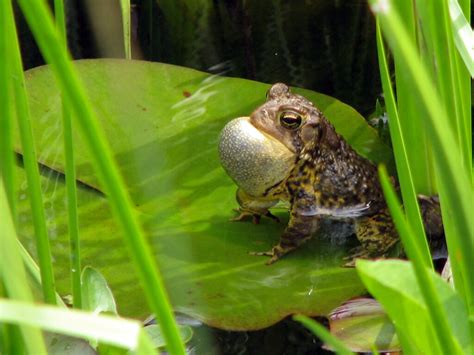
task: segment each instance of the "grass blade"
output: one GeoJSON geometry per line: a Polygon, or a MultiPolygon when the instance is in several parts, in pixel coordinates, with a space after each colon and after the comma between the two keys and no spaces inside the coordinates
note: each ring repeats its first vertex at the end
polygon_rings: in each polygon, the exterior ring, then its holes
{"type": "Polygon", "coordinates": [[[394,153],[396,162],[399,181],[405,207],[410,224],[413,228],[416,238],[408,242],[417,243],[418,247],[421,252],[420,257],[425,266],[433,268],[429,247],[425,236],[423,224],[417,200],[417,197],[407,154],[407,152],[395,98],[391,83],[390,75],[386,58],[384,46],[379,21],[376,19],[376,30],[379,66],[386,107],[388,113],[391,139],[393,143],[394,153]]]}
{"type": "Polygon", "coordinates": [[[125,243],[129,249],[149,303],[156,314],[168,345],[169,352],[173,354],[184,354],[184,346],[180,338],[177,326],[173,316],[168,298],[165,292],[163,282],[155,263],[141,227],[136,220],[131,201],[103,133],[98,124],[95,114],[76,73],[60,41],[58,34],[55,30],[51,16],[44,1],[31,2],[26,0],[20,0],[19,4],[44,56],[54,71],[59,85],[63,93],[70,103],[80,131],[94,158],[93,162],[102,185],[106,192],[117,221],[123,228],[125,243]]]}
{"type": "Polygon", "coordinates": [[[28,190],[36,236],[36,240],[41,274],[44,300],[48,303],[55,304],[55,287],[50,248],[43,202],[39,177],[39,170],[36,155],[30,119],[29,109],[25,89],[25,85],[20,50],[14,21],[14,17],[10,1],[2,1],[3,7],[0,11],[4,11],[8,19],[6,29],[10,39],[9,53],[11,53],[12,72],[11,77],[14,78],[13,85],[21,142],[23,149],[23,158],[28,184],[28,190]]]}
{"type": "Polygon", "coordinates": [[[463,59],[464,63],[469,71],[471,77],[474,77],[474,34],[469,23],[465,18],[461,8],[456,0],[449,0],[449,10],[452,22],[455,42],[457,48],[463,59]]]}
{"type": "Polygon", "coordinates": [[[428,309],[428,313],[434,330],[437,336],[435,339],[439,341],[439,346],[445,354],[454,354],[459,353],[459,345],[455,343],[453,335],[447,321],[447,317],[440,301],[434,285],[428,273],[428,270],[421,261],[421,251],[416,244],[407,242],[415,238],[411,227],[407,222],[401,208],[397,197],[385,168],[382,165],[379,169],[379,176],[388,206],[395,225],[406,248],[406,252],[412,261],[414,269],[420,289],[428,309]]]}
{"type": "Polygon", "coordinates": [[[462,98],[468,93],[462,91],[458,76],[457,60],[458,54],[456,50],[453,38],[452,23],[449,13],[447,1],[433,2],[421,0],[417,4],[420,17],[424,19],[423,26],[420,26],[423,31],[425,42],[428,43],[428,53],[430,60],[427,65],[433,77],[433,81],[438,85],[436,87],[445,109],[453,117],[448,122],[458,141],[460,149],[461,157],[466,167],[470,167],[471,161],[466,159],[467,157],[466,153],[469,145],[468,142],[470,138],[463,129],[464,125],[463,121],[467,118],[463,117],[464,112],[463,105],[465,100],[462,98]]]}
{"type": "Polygon", "coordinates": [[[123,32],[123,36],[125,55],[126,59],[131,59],[131,17],[130,0],[120,0],[121,11],[122,17],[123,32]]]}
{"type": "MultiPolygon", "coordinates": [[[[76,181],[76,176],[74,159],[73,140],[70,105],[63,95],[62,100],[63,135],[65,164],[65,176],[67,192],[68,229],[70,240],[70,252],[71,276],[73,303],[74,308],[82,308],[81,275],[81,267],[80,244],[78,220],[76,181]]],[[[64,47],[67,48],[67,31],[65,21],[64,0],[54,0],[56,24],[63,42],[64,47]]]]}
{"type": "MultiPolygon", "coordinates": [[[[41,289],[41,276],[39,267],[31,256],[21,243],[19,240],[17,240],[23,264],[27,273],[30,278],[28,279],[34,281],[35,285],[31,286],[30,282],[30,287],[38,287],[36,288],[41,289]]],[[[56,305],[64,308],[68,307],[66,305],[58,293],[56,293],[56,305]]]]}
{"type": "Polygon", "coordinates": [[[88,338],[96,339],[102,342],[118,346],[132,350],[136,350],[142,341],[145,343],[140,346],[146,346],[149,355],[155,353],[149,339],[145,340],[143,333],[144,331],[139,321],[105,315],[97,315],[87,312],[76,310],[70,310],[44,305],[35,305],[31,303],[9,300],[0,300],[0,321],[5,322],[27,325],[41,328],[48,331],[75,337],[88,338]]]}
{"type": "Polygon", "coordinates": [[[471,79],[473,75],[470,68],[474,66],[474,55],[473,51],[474,45],[474,36],[469,23],[470,11],[470,1],[463,1],[459,2],[452,0],[449,5],[449,9],[450,13],[454,36],[454,40],[458,51],[456,54],[456,63],[457,85],[459,87],[461,115],[458,119],[459,130],[458,134],[463,144],[465,163],[469,168],[472,161],[472,125],[471,102],[471,79]],[[463,46],[470,50],[470,58],[465,58],[463,46]],[[460,3],[464,8],[464,15],[461,9],[460,3]],[[469,79],[468,71],[471,72],[469,79]],[[455,11],[452,7],[456,7],[455,11]]]}
{"type": "MultiPolygon", "coordinates": [[[[396,95],[396,99],[398,107],[399,121],[406,143],[409,144],[411,149],[406,150],[407,157],[411,172],[411,177],[416,193],[433,194],[435,190],[435,184],[432,172],[433,168],[433,164],[429,147],[427,134],[423,128],[423,123],[416,119],[406,120],[402,118],[407,117],[416,117],[420,108],[418,104],[418,99],[410,89],[411,79],[407,71],[405,63],[397,59],[397,53],[394,53],[395,81],[397,90],[396,95]]],[[[391,6],[399,12],[400,16],[400,21],[404,28],[409,38],[417,38],[417,31],[415,9],[413,5],[413,0],[398,0],[400,1],[390,2],[391,6]]],[[[397,167],[400,160],[398,158],[397,167]]],[[[404,198],[408,197],[404,194],[404,198]]]]}
{"type": "MultiPolygon", "coordinates": [[[[0,174],[4,181],[7,188],[7,196],[13,216],[16,216],[16,189],[14,169],[15,163],[15,157],[13,152],[12,129],[11,129],[13,120],[11,86],[10,80],[7,80],[10,74],[11,63],[10,56],[6,55],[0,55],[0,78],[5,78],[0,81],[0,174]]],[[[10,39],[7,29],[7,25],[8,21],[7,14],[4,3],[0,9],[0,53],[8,53],[8,43],[10,39]]]]}
{"type": "Polygon", "coordinates": [[[452,263],[456,286],[464,297],[470,309],[474,310],[474,275],[471,270],[474,260],[473,248],[474,240],[474,221],[471,217],[472,202],[474,198],[474,192],[472,188],[471,169],[466,167],[461,158],[462,154],[449,124],[449,120],[444,107],[428,73],[417,54],[415,45],[408,36],[397,13],[389,2],[371,0],[371,7],[380,19],[381,27],[392,49],[400,60],[404,60],[412,85],[411,91],[419,92],[421,103],[428,114],[424,127],[431,137],[435,165],[447,240],[452,263]]]}
{"type": "MultiPolygon", "coordinates": [[[[0,219],[2,222],[2,232],[0,236],[0,279],[4,284],[8,296],[15,299],[29,302],[33,302],[33,296],[29,288],[26,273],[20,255],[13,219],[8,204],[4,185],[2,179],[0,179],[0,219]]],[[[21,325],[20,328],[28,353],[46,353],[44,342],[41,333],[38,329],[21,325]]]]}

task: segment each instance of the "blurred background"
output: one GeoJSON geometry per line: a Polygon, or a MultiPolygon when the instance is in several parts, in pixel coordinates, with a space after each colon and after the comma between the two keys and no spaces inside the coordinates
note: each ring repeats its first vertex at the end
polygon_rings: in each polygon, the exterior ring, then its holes
{"type": "MultiPolygon", "coordinates": [[[[262,0],[256,1],[234,0],[132,0],[132,58],[174,64],[222,75],[245,78],[270,83],[279,81],[331,95],[349,104],[366,116],[374,111],[376,99],[381,91],[376,53],[374,19],[365,0],[360,0],[262,0]]],[[[107,57],[123,58],[122,26],[119,0],[66,0],[67,26],[70,51],[75,59],[107,57]]],[[[25,70],[44,63],[20,12],[16,11],[19,26],[25,70]]]]}

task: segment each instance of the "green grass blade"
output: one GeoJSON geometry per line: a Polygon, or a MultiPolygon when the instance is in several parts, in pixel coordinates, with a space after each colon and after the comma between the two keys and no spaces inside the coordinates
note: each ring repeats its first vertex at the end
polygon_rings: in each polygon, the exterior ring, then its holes
{"type": "Polygon", "coordinates": [[[37,305],[25,302],[10,300],[0,300],[0,321],[37,327],[48,331],[75,337],[88,338],[96,339],[101,342],[129,349],[133,351],[137,349],[139,345],[147,347],[150,355],[154,353],[150,340],[144,340],[141,334],[144,331],[139,321],[122,318],[106,315],[98,315],[88,312],[77,310],[70,310],[44,305],[37,305]]]}
{"type": "Polygon", "coordinates": [[[448,5],[446,1],[433,2],[424,0],[420,0],[417,4],[423,25],[422,28],[429,49],[430,67],[441,99],[444,105],[446,112],[450,113],[452,118],[448,123],[455,134],[459,143],[461,158],[464,162],[465,166],[470,167],[471,161],[466,161],[466,153],[468,145],[468,137],[463,130],[464,126],[463,107],[463,97],[466,93],[462,92],[459,84],[457,65],[457,53],[453,38],[452,23],[449,14],[448,5]]]}
{"type": "Polygon", "coordinates": [[[428,309],[431,320],[431,324],[435,332],[439,347],[446,354],[455,354],[460,353],[459,346],[455,341],[448,324],[446,315],[440,301],[434,285],[428,273],[428,270],[421,261],[421,251],[415,243],[408,242],[415,238],[411,227],[407,222],[401,208],[397,197],[386,170],[382,165],[379,169],[379,175],[384,193],[392,218],[402,240],[406,246],[406,252],[412,261],[414,269],[420,289],[428,309]]]}
{"type": "MultiPolygon", "coordinates": [[[[67,191],[68,229],[70,240],[70,263],[73,303],[74,308],[82,308],[81,275],[81,267],[80,244],[78,220],[77,202],[76,179],[73,144],[73,140],[70,103],[62,96],[63,139],[64,145],[65,167],[65,176],[67,191]]],[[[65,21],[64,3],[63,0],[55,0],[55,12],[56,24],[63,42],[64,47],[67,48],[67,31],[65,21]]]]}
{"type": "Polygon", "coordinates": [[[391,139],[393,143],[394,152],[403,200],[409,221],[414,231],[416,238],[408,242],[418,243],[421,260],[427,267],[433,267],[432,261],[428,244],[425,236],[423,224],[417,200],[417,197],[407,154],[406,147],[394,94],[391,83],[390,75],[386,58],[383,40],[378,19],[376,21],[376,33],[379,67],[386,107],[389,119],[389,123],[391,139]]]}
{"type": "Polygon", "coordinates": [[[63,137],[65,153],[65,176],[67,192],[68,227],[70,242],[70,256],[71,274],[73,301],[74,308],[82,308],[81,277],[81,255],[79,229],[77,200],[76,179],[73,146],[73,140],[71,114],[67,100],[63,96],[63,137]]]}
{"type": "Polygon", "coordinates": [[[416,52],[416,48],[404,29],[399,16],[389,2],[371,0],[372,8],[380,19],[381,27],[392,49],[406,65],[407,71],[411,78],[412,90],[420,94],[420,102],[428,114],[423,128],[428,132],[432,142],[437,179],[439,183],[439,191],[447,240],[452,263],[456,286],[463,295],[470,309],[474,310],[474,275],[471,270],[474,263],[474,254],[472,253],[474,241],[474,220],[471,215],[472,203],[474,196],[471,179],[471,172],[463,163],[460,150],[450,126],[448,117],[444,107],[426,69],[421,62],[416,52]]]}
{"type": "Polygon", "coordinates": [[[31,2],[26,0],[20,0],[19,4],[44,56],[54,71],[59,85],[63,93],[70,103],[80,131],[94,158],[94,164],[102,185],[105,190],[117,221],[123,227],[125,243],[129,249],[137,270],[148,301],[156,314],[168,345],[169,352],[173,354],[184,354],[184,346],[180,338],[177,326],[173,316],[169,301],[164,289],[164,285],[143,232],[135,217],[131,201],[103,133],[99,126],[91,105],[75,71],[60,41],[58,34],[55,30],[51,16],[44,1],[31,2]]]}
{"type": "MultiPolygon", "coordinates": [[[[34,281],[39,290],[41,287],[41,276],[39,267],[31,256],[18,239],[18,244],[20,251],[23,263],[27,273],[34,281]]],[[[58,293],[56,293],[56,305],[66,308],[66,305],[58,293]]]]}
{"type": "Polygon", "coordinates": [[[469,23],[465,17],[459,4],[456,0],[449,0],[449,10],[453,28],[455,44],[471,76],[474,77],[474,34],[469,23]]]}
{"type": "MultiPolygon", "coordinates": [[[[415,119],[405,120],[404,117],[416,117],[419,107],[417,99],[409,88],[411,84],[411,79],[408,74],[404,62],[397,59],[397,53],[394,53],[394,61],[396,90],[396,99],[398,107],[398,113],[401,118],[400,123],[406,142],[412,149],[406,150],[408,162],[411,170],[411,175],[415,189],[419,193],[430,194],[434,193],[435,188],[432,173],[432,161],[430,157],[429,145],[427,143],[427,135],[423,127],[423,123],[415,119]]],[[[397,10],[400,15],[400,20],[410,38],[417,38],[416,15],[412,0],[401,0],[389,3],[397,10]]]]}
{"type": "MultiPolygon", "coordinates": [[[[3,282],[8,296],[15,299],[29,302],[33,302],[33,296],[29,288],[26,273],[20,255],[13,219],[8,204],[6,196],[5,187],[2,179],[0,179],[0,219],[2,222],[2,232],[0,235],[0,278],[3,282]]],[[[35,328],[20,326],[21,332],[25,341],[25,345],[29,353],[46,353],[45,346],[42,337],[41,332],[35,328]]]]}
{"type": "MultiPolygon", "coordinates": [[[[10,80],[7,80],[10,72],[10,56],[6,55],[0,55],[0,78],[5,78],[0,81],[0,174],[4,181],[7,188],[7,195],[9,203],[13,216],[16,216],[16,189],[14,169],[15,163],[14,158],[12,136],[12,124],[13,120],[11,86],[10,80]]],[[[7,29],[7,13],[4,8],[6,6],[0,5],[0,39],[0,53],[8,53],[8,45],[9,37],[7,29]]]]}
{"type": "Polygon", "coordinates": [[[37,248],[42,280],[43,291],[43,295],[45,302],[55,304],[55,286],[46,221],[39,177],[39,172],[30,120],[29,110],[25,88],[23,69],[12,8],[10,1],[2,1],[3,7],[0,11],[5,11],[6,15],[8,19],[6,29],[10,39],[9,53],[11,53],[12,72],[11,77],[15,78],[13,85],[21,142],[23,149],[23,158],[28,184],[28,193],[31,205],[32,215],[35,228],[37,248]]]}
{"type": "Polygon", "coordinates": [[[131,17],[130,0],[120,0],[121,11],[122,17],[123,32],[123,36],[125,55],[126,59],[131,59],[131,17]]]}
{"type": "MultiPolygon", "coordinates": [[[[20,327],[15,325],[7,324],[0,324],[0,354],[12,354],[16,352],[19,353],[25,353],[24,344],[22,336],[20,327]]],[[[7,298],[6,291],[0,276],[0,299],[7,298]]]]}
{"type": "Polygon", "coordinates": [[[302,315],[296,315],[292,317],[294,320],[299,322],[311,331],[317,336],[325,343],[329,345],[338,355],[349,355],[354,353],[348,349],[341,341],[334,336],[324,327],[312,319],[302,315]]]}
{"type": "Polygon", "coordinates": [[[449,5],[449,9],[453,28],[454,38],[458,53],[455,53],[456,61],[457,85],[459,88],[461,112],[462,113],[460,125],[461,131],[458,133],[464,148],[464,153],[466,165],[469,166],[472,161],[472,128],[471,105],[471,80],[468,73],[469,71],[472,78],[473,74],[470,68],[474,66],[474,36],[469,23],[470,11],[470,1],[463,1],[459,2],[452,0],[449,5]],[[470,50],[470,58],[466,58],[464,50],[470,50]],[[464,14],[462,11],[461,4],[464,9],[464,14]]]}
{"type": "Polygon", "coordinates": [[[67,30],[66,25],[65,14],[64,1],[62,0],[54,0],[54,13],[57,27],[63,42],[66,46],[67,48],[67,30]]]}

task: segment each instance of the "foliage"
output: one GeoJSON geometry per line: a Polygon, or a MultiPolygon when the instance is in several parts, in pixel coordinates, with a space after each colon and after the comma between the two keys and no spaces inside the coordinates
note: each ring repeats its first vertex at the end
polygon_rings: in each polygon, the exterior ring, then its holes
{"type": "MultiPolygon", "coordinates": [[[[388,205],[412,266],[389,261],[377,263],[360,262],[357,267],[366,286],[384,306],[397,327],[397,332],[406,352],[451,353],[472,353],[473,341],[468,317],[473,313],[474,284],[471,269],[473,263],[474,223],[470,217],[470,206],[474,197],[472,185],[472,143],[470,139],[471,105],[469,77],[466,67],[455,47],[452,30],[460,27],[451,23],[447,1],[433,2],[418,1],[414,3],[408,0],[396,3],[389,1],[371,1],[372,9],[394,55],[397,91],[395,97],[390,80],[382,37],[378,31],[379,61],[397,167],[406,214],[404,215],[385,171],[380,169],[381,179],[388,205]],[[448,284],[432,274],[430,257],[416,200],[416,192],[434,192],[437,188],[439,192],[448,248],[454,275],[456,291],[451,290],[448,284]],[[415,312],[409,305],[415,296],[423,312],[415,312]],[[420,314],[415,320],[405,315],[420,314]],[[397,275],[404,275],[403,280],[397,275]]],[[[465,14],[469,13],[469,2],[462,2],[465,14]]]]}
{"type": "MultiPolygon", "coordinates": [[[[68,292],[70,274],[73,278],[74,307],[102,308],[99,295],[105,296],[107,309],[114,309],[111,295],[102,277],[86,267],[82,286],[79,280],[81,259],[95,262],[108,278],[118,273],[119,306],[138,289],[138,278],[160,322],[171,353],[183,353],[184,349],[153,259],[156,255],[175,309],[222,326],[258,328],[297,311],[311,315],[328,312],[330,306],[363,291],[353,270],[340,270],[341,246],[332,244],[336,239],[318,241],[270,269],[245,253],[251,248],[268,247],[282,227],[274,225],[256,226],[224,222],[233,203],[231,183],[217,167],[215,153],[216,135],[227,119],[247,114],[266,90],[263,84],[217,77],[168,66],[155,67],[165,78],[153,81],[155,69],[137,76],[132,62],[122,74],[115,72],[122,64],[78,64],[88,96],[65,52],[62,40],[75,29],[64,27],[71,15],[62,16],[63,1],[54,1],[59,31],[55,29],[43,2],[18,2],[58,82],[53,82],[50,69],[33,71],[25,85],[10,2],[2,2],[0,13],[0,53],[0,76],[11,79],[0,81],[0,214],[5,229],[0,252],[0,295],[14,300],[0,299],[0,321],[19,325],[0,324],[0,352],[11,349],[44,350],[45,344],[37,327],[88,338],[94,335],[110,343],[145,352],[152,351],[150,342],[138,323],[118,319],[96,318],[101,327],[95,329],[93,315],[62,309],[56,290],[68,292]],[[35,281],[41,271],[43,300],[60,305],[55,308],[34,305],[23,263],[35,281]],[[79,216],[86,225],[80,229],[86,252],[81,256],[75,216],[77,169],[79,216]],[[24,249],[18,248],[17,233],[21,234],[29,249],[38,253],[39,272],[24,249]],[[25,170],[14,165],[13,145],[22,155],[25,170]],[[68,220],[57,212],[64,209],[66,190],[61,173],[66,172],[68,220]],[[125,329],[129,337],[122,337],[111,328],[101,333],[106,323],[125,329]],[[14,113],[19,118],[19,135],[12,137],[14,113]],[[63,266],[55,269],[58,285],[53,280],[52,259],[63,266]],[[135,262],[137,275],[130,273],[129,253],[135,262]],[[64,149],[60,142],[51,144],[51,137],[64,137],[64,149]],[[235,317],[239,306],[248,322],[235,317]],[[256,287],[241,291],[249,279],[256,287]],[[152,79],[141,79],[147,88],[135,83],[146,74],[152,79]],[[51,259],[48,238],[55,241],[51,259]],[[276,298],[264,308],[262,299],[276,298]],[[37,161],[47,165],[39,171],[37,161]],[[349,285],[341,291],[335,284],[349,285]],[[316,250],[325,255],[315,259],[316,250]],[[282,276],[295,275],[290,282],[282,276]]],[[[469,69],[472,73],[472,35],[469,24],[470,1],[390,1],[370,1],[378,20],[377,43],[381,73],[405,216],[382,168],[381,173],[385,194],[411,264],[395,262],[358,262],[358,271],[370,291],[380,300],[395,323],[405,352],[473,352],[472,325],[474,282],[470,269],[474,262],[474,222],[469,218],[472,189],[472,129],[469,69]],[[454,292],[434,274],[416,199],[419,193],[439,192],[456,288],[454,292]],[[396,91],[393,87],[381,29],[393,54],[396,91]],[[421,314],[414,320],[406,315],[421,314]]],[[[138,35],[147,59],[171,62],[218,73],[316,88],[321,87],[367,112],[367,99],[372,105],[377,89],[369,54],[374,49],[372,19],[360,6],[353,7],[351,3],[294,1],[291,6],[280,0],[246,1],[190,1],[148,0],[134,4],[139,7],[138,35]]],[[[333,99],[301,90],[316,102],[360,153],[391,166],[391,156],[354,112],[333,99]]],[[[134,30],[128,1],[121,1],[124,46],[129,59],[134,30]]],[[[347,351],[302,315],[298,318],[341,351],[347,351]]],[[[79,48],[74,35],[69,48],[79,48]]],[[[101,350],[114,352],[112,346],[101,350]]]]}

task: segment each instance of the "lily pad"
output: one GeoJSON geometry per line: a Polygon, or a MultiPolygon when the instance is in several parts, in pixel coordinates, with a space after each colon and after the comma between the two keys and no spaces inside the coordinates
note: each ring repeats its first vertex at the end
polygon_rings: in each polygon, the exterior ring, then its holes
{"type": "MultiPolygon", "coordinates": [[[[109,142],[154,252],[175,310],[221,328],[239,330],[259,329],[270,325],[290,314],[322,315],[344,301],[365,291],[354,269],[341,268],[342,258],[348,247],[337,238],[329,238],[322,232],[304,247],[271,266],[264,265],[264,259],[248,255],[248,251],[267,249],[277,241],[287,221],[287,213],[283,208],[274,211],[284,222],[280,224],[265,220],[259,225],[229,222],[235,206],[235,187],[219,165],[217,146],[219,132],[229,119],[247,115],[264,100],[269,85],[247,80],[215,76],[189,69],[155,63],[107,59],[78,61],[76,67],[84,83],[109,142]]],[[[112,217],[91,164],[89,153],[79,136],[74,138],[79,194],[79,214],[83,264],[91,265],[104,275],[116,299],[119,313],[126,316],[143,317],[149,312],[134,269],[122,241],[121,232],[112,217]]],[[[61,125],[61,97],[49,67],[40,67],[27,72],[27,87],[39,161],[44,165],[42,181],[59,293],[69,293],[67,217],[65,209],[65,191],[63,175],[63,155],[61,125]]],[[[308,91],[303,91],[327,116],[358,151],[377,162],[391,163],[391,153],[357,112],[334,98],[308,91]]],[[[33,232],[25,190],[24,174],[20,171],[20,233],[28,249],[34,253],[33,232]]]]}

